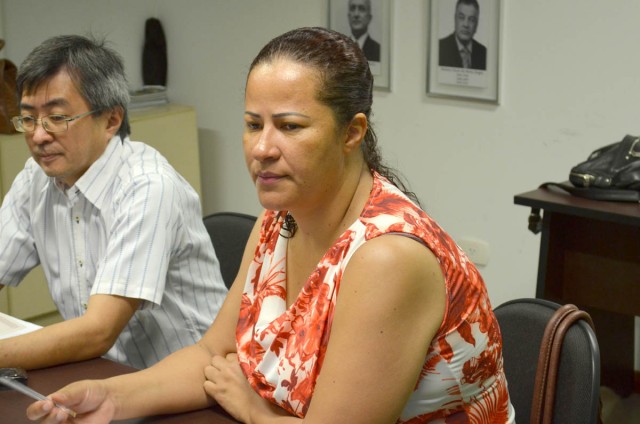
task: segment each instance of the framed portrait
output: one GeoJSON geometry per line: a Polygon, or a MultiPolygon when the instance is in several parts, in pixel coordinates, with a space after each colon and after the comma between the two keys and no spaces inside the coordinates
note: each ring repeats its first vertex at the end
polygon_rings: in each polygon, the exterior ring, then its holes
{"type": "Polygon", "coordinates": [[[427,76],[427,94],[431,96],[457,98],[499,104],[500,70],[500,56],[501,0],[430,0],[429,17],[430,26],[429,30],[427,76]]]}
{"type": "Polygon", "coordinates": [[[390,91],[390,61],[391,39],[391,11],[390,0],[329,0],[329,28],[350,36],[358,42],[369,62],[370,69],[374,77],[374,88],[390,91]]]}

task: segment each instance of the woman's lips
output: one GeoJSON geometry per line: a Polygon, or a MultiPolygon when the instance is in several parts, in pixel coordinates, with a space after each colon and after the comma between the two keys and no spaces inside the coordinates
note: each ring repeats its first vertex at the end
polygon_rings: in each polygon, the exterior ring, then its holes
{"type": "Polygon", "coordinates": [[[280,180],[282,177],[276,174],[270,173],[258,173],[257,176],[258,181],[262,184],[272,184],[280,180]]]}

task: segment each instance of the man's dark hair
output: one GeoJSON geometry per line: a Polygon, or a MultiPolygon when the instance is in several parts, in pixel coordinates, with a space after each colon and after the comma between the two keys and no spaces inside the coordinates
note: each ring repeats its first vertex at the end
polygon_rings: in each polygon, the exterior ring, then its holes
{"type": "Polygon", "coordinates": [[[63,35],[47,39],[30,53],[21,65],[17,77],[17,94],[20,99],[24,93],[30,93],[63,70],[68,73],[81,95],[93,110],[102,112],[118,107],[123,110],[123,120],[118,133],[123,139],[130,134],[130,127],[128,117],[128,105],[130,98],[122,59],[118,53],[105,46],[105,41],[85,37],[77,35],[63,35]]]}
{"type": "Polygon", "coordinates": [[[457,11],[457,7],[461,4],[467,5],[474,6],[479,13],[480,8],[477,0],[458,0],[456,4],[456,9],[457,11]]]}

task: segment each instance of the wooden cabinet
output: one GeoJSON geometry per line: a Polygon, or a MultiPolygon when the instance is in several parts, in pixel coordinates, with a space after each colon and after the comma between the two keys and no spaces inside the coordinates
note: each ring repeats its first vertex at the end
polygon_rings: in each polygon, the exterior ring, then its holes
{"type": "Polygon", "coordinates": [[[202,198],[198,135],[195,108],[179,105],[168,105],[161,107],[156,107],[130,112],[131,132],[131,140],[144,142],[154,147],[168,159],[171,164],[192,186],[202,198]]]}
{"type": "Polygon", "coordinates": [[[632,393],[634,385],[634,358],[635,316],[640,316],[640,243],[640,210],[637,203],[599,201],[582,198],[551,189],[537,189],[514,197],[514,203],[543,211],[536,297],[551,300],[561,304],[572,303],[585,310],[591,315],[595,326],[601,355],[601,384],[614,389],[623,397],[632,393]]]}
{"type": "MultiPolygon", "coordinates": [[[[135,141],[142,141],[152,146],[165,156],[173,166],[194,188],[201,197],[199,150],[195,110],[191,107],[173,104],[169,105],[130,111],[131,134],[130,138],[135,141]]],[[[22,319],[43,325],[59,319],[56,308],[51,299],[42,269],[38,266],[28,274],[19,287],[0,290],[0,311],[22,319]]],[[[3,198],[9,189],[15,177],[21,169],[30,155],[22,134],[0,135],[0,192],[3,198]]]]}

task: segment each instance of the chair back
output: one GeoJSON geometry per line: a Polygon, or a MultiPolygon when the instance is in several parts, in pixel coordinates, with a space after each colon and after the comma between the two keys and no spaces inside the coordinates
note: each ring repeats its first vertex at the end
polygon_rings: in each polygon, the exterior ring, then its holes
{"type": "Polygon", "coordinates": [[[211,239],[218,259],[220,263],[221,273],[226,286],[230,288],[237,274],[248,238],[257,218],[251,215],[234,212],[217,212],[209,215],[203,218],[204,223],[211,239]]]}
{"type": "MultiPolygon", "coordinates": [[[[495,308],[494,312],[498,321],[502,336],[504,365],[511,401],[514,407],[518,424],[539,424],[531,422],[533,399],[540,399],[540,389],[536,389],[536,375],[545,329],[554,314],[562,305],[542,299],[526,298],[509,301],[495,308]]],[[[553,411],[533,414],[540,417],[550,416],[553,423],[598,423],[600,407],[600,354],[595,332],[589,323],[584,319],[578,319],[570,325],[563,338],[558,364],[553,411]]],[[[550,404],[542,407],[549,408],[550,404]]]]}

